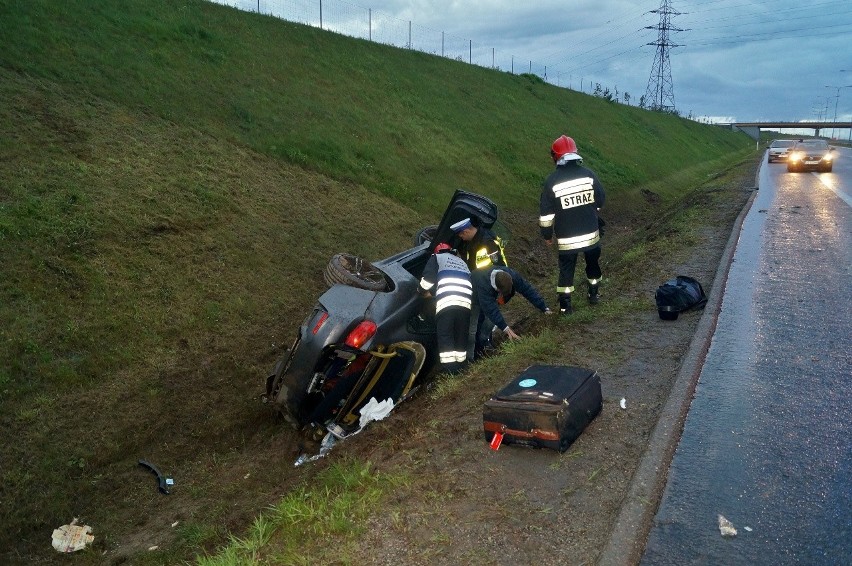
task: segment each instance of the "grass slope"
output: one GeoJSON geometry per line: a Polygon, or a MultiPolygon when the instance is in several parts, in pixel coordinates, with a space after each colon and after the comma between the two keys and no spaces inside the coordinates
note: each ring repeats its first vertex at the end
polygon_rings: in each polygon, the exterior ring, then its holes
{"type": "MultiPolygon", "coordinates": [[[[665,210],[675,216],[686,193],[727,161],[747,156],[753,144],[741,134],[619,105],[545,84],[535,78],[495,72],[428,55],[386,47],[200,1],[128,0],[0,0],[0,241],[0,424],[4,431],[0,471],[0,500],[5,508],[0,546],[21,553],[43,545],[45,524],[53,529],[81,512],[127,531],[135,521],[117,509],[113,492],[137,500],[137,514],[158,507],[144,489],[131,488],[138,457],[178,462],[174,469],[197,479],[186,517],[206,517],[184,535],[187,547],[215,538],[208,526],[225,514],[226,503],[204,499],[222,463],[245,457],[256,438],[274,435],[274,424],[255,402],[267,371],[322,288],[321,270],[332,253],[347,250],[373,259],[407,246],[418,227],[435,222],[453,189],[464,186],[493,197],[504,209],[534,218],[539,182],[550,170],[548,143],[561,132],[572,134],[608,189],[609,217],[643,232],[665,210]]],[[[640,258],[644,245],[638,240],[623,249],[640,258]]],[[[239,497],[237,487],[216,496],[239,497]]]]}

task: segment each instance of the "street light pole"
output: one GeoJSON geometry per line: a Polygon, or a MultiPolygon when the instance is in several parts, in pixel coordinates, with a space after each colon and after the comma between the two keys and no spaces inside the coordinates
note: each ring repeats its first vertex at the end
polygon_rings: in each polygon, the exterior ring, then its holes
{"type": "MultiPolygon", "coordinates": [[[[848,141],[851,142],[852,142],[852,128],[849,128],[848,135],[848,141]]],[[[842,73],[847,72],[852,72],[852,70],[847,70],[843,69],[839,71],[842,73]]]]}
{"type": "MultiPolygon", "coordinates": [[[[826,88],[836,88],[835,101],[835,106],[834,117],[833,121],[835,125],[832,129],[832,138],[836,138],[837,110],[838,106],[840,90],[844,88],[852,88],[852,85],[836,86],[829,85],[825,85],[826,88]]],[[[840,71],[843,72],[843,70],[840,71]]]]}

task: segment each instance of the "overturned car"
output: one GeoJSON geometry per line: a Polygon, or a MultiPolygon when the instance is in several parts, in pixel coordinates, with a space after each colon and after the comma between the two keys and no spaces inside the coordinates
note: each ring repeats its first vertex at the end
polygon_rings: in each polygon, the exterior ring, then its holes
{"type": "Polygon", "coordinates": [[[359,414],[371,399],[397,404],[408,398],[427,382],[437,362],[434,317],[417,291],[422,272],[433,250],[432,242],[458,243],[450,225],[466,217],[474,218],[482,227],[491,228],[497,219],[498,210],[495,204],[485,197],[458,189],[454,194],[439,224],[422,228],[415,237],[415,247],[374,263],[345,253],[334,256],[324,271],[324,279],[331,287],[320,296],[315,306],[299,327],[291,347],[278,361],[267,379],[264,399],[298,430],[307,427],[317,433],[324,433],[326,429],[342,437],[359,427],[359,414]]]}

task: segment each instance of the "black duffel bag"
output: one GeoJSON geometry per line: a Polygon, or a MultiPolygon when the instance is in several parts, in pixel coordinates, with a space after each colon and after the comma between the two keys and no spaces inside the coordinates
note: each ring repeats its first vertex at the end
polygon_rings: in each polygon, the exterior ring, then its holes
{"type": "Polygon", "coordinates": [[[676,320],[680,312],[703,308],[707,301],[706,295],[700,283],[692,277],[679,275],[660,285],[655,293],[655,298],[659,316],[662,320],[676,320]]]}

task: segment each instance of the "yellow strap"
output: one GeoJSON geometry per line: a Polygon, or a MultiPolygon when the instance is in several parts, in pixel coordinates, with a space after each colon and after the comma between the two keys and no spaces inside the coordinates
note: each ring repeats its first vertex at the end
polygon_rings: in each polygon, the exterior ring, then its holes
{"type": "Polygon", "coordinates": [[[386,354],[379,354],[376,356],[382,360],[378,368],[374,373],[371,379],[356,402],[352,404],[349,411],[344,418],[344,424],[352,424],[359,416],[353,414],[351,408],[354,407],[358,407],[365,398],[372,390],[376,383],[383,373],[391,358],[398,355],[394,352],[386,354]]]}

